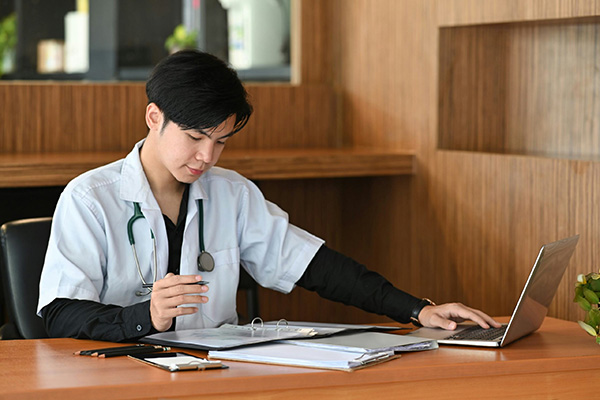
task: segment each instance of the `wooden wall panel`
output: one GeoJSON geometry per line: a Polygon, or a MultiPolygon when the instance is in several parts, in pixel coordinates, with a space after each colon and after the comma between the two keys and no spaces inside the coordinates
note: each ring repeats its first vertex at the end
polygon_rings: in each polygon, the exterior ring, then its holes
{"type": "MultiPolygon", "coordinates": [[[[127,151],[148,132],[143,118],[147,101],[143,83],[102,84],[86,83],[48,83],[14,84],[0,83],[0,146],[0,153],[31,153],[85,151],[127,151]]],[[[255,112],[246,129],[238,134],[228,147],[235,148],[264,149],[273,148],[332,147],[340,143],[336,127],[336,97],[331,89],[324,85],[312,85],[294,86],[288,85],[246,84],[255,112]]]]}
{"type": "Polygon", "coordinates": [[[82,83],[12,83],[2,82],[0,86],[0,96],[2,107],[0,107],[0,153],[26,153],[84,151],[119,151],[131,148],[132,144],[144,136],[146,132],[144,118],[146,99],[143,84],[123,84],[119,85],[82,83]]]}
{"type": "MultiPolygon", "coordinates": [[[[409,208],[396,206],[399,198],[405,204],[410,194],[409,186],[412,176],[399,177],[321,179],[317,180],[271,181],[260,182],[260,187],[267,198],[277,204],[289,213],[291,222],[325,240],[328,247],[354,257],[357,261],[383,273],[401,288],[408,289],[411,271],[406,271],[403,267],[409,264],[410,254],[397,244],[410,241],[410,231],[405,229],[396,236],[386,235],[398,221],[404,221],[407,228],[409,217],[409,208]],[[388,192],[382,199],[376,195],[384,190],[388,192]],[[386,214],[381,210],[390,210],[386,214]]],[[[259,302],[262,317],[271,320],[281,319],[348,322],[374,322],[387,321],[387,318],[367,313],[356,308],[326,300],[301,288],[297,288],[287,295],[268,290],[261,290],[259,302]]]]}
{"type": "MultiPolygon", "coordinates": [[[[438,31],[440,26],[596,16],[600,13],[599,2],[569,1],[391,1],[370,2],[366,0],[340,1],[336,3],[337,28],[342,32],[337,87],[341,88],[345,140],[363,146],[395,146],[415,149],[418,162],[417,175],[408,182],[391,182],[387,185],[356,184],[356,190],[373,198],[390,198],[391,209],[374,207],[364,211],[363,219],[378,219],[391,214],[389,223],[376,234],[380,237],[400,238],[409,230],[409,245],[398,239],[395,248],[375,242],[368,248],[350,234],[344,234],[344,242],[353,243],[352,254],[374,253],[381,262],[373,267],[401,286],[400,276],[406,277],[404,287],[419,296],[429,296],[438,301],[462,301],[496,315],[510,314],[540,246],[544,243],[577,233],[582,235],[578,249],[561,284],[550,315],[574,320],[582,315],[572,301],[575,274],[599,269],[596,244],[600,239],[597,185],[600,163],[528,156],[500,155],[469,151],[438,150],[438,79],[439,54],[438,31]],[[409,261],[402,265],[392,263],[395,254],[409,254],[409,261]],[[409,190],[408,199],[401,195],[402,190],[409,190]],[[407,225],[401,218],[406,214],[410,219],[407,225]]],[[[589,95],[582,105],[565,104],[566,109],[554,108],[552,119],[569,118],[576,106],[594,109],[593,95],[589,95]]],[[[590,68],[594,73],[579,77],[582,87],[593,86],[598,77],[597,69],[590,68]]],[[[535,71],[520,71],[542,74],[548,71],[544,63],[529,63],[523,68],[537,67],[535,71]]],[[[344,232],[351,232],[354,227],[349,214],[343,214],[344,232]]],[[[484,83],[501,87],[501,82],[487,82],[496,72],[481,71],[484,83]]],[[[514,117],[507,134],[519,138],[514,131],[523,119],[514,117]]],[[[537,96],[552,96],[554,85],[538,90],[537,96]]],[[[559,140],[569,142],[571,133],[564,129],[557,133],[559,140]]],[[[473,128],[481,138],[490,133],[478,131],[488,120],[473,128]]],[[[519,104],[522,109],[531,110],[530,99],[519,104]]],[[[587,124],[595,136],[598,132],[598,124],[587,124]]],[[[560,85],[561,74],[553,73],[560,85]]],[[[501,47],[503,42],[487,42],[501,47]]],[[[536,129],[530,122],[527,129],[536,129]]]]}
{"type": "Polygon", "coordinates": [[[333,82],[338,72],[337,61],[340,55],[339,38],[340,31],[335,29],[336,22],[337,4],[330,0],[292,0],[299,4],[297,8],[300,14],[300,25],[299,51],[297,55],[300,59],[299,65],[300,69],[300,84],[329,83],[333,82]]]}

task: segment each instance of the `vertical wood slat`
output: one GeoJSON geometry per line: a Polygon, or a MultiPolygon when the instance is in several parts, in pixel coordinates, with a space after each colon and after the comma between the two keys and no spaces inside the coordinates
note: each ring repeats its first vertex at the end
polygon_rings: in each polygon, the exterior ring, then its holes
{"type": "Polygon", "coordinates": [[[54,83],[1,83],[0,88],[0,97],[6,106],[0,108],[0,153],[23,153],[89,151],[120,151],[130,147],[145,134],[143,115],[146,101],[143,85],[135,84],[112,85],[106,84],[66,83],[62,84],[54,83]],[[138,115],[132,116],[136,110],[138,115]]]}
{"type": "MultiPolygon", "coordinates": [[[[143,118],[147,101],[143,83],[104,84],[57,83],[49,84],[4,84],[0,85],[0,98],[5,106],[0,108],[0,153],[31,153],[85,151],[127,151],[148,132],[143,118]]],[[[265,149],[272,148],[334,147],[339,142],[336,131],[336,97],[331,89],[323,85],[292,86],[288,85],[257,85],[247,84],[247,88],[254,106],[255,112],[246,129],[229,142],[231,148],[265,149]]]]}

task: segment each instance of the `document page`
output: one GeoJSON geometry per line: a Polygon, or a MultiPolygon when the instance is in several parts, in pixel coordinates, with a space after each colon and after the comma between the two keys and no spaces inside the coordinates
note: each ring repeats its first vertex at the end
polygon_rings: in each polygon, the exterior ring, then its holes
{"type": "Polygon", "coordinates": [[[209,351],[209,359],[220,359],[285,365],[328,369],[351,370],[367,366],[394,358],[394,352],[360,353],[313,347],[305,347],[281,343],[274,344],[265,344],[228,350],[214,351],[209,351]]]}
{"type": "Polygon", "coordinates": [[[330,349],[364,353],[372,353],[386,351],[402,352],[427,350],[439,348],[435,340],[414,336],[410,336],[376,332],[352,332],[350,333],[344,333],[332,336],[301,339],[290,339],[277,342],[301,346],[326,348],[330,349]]]}

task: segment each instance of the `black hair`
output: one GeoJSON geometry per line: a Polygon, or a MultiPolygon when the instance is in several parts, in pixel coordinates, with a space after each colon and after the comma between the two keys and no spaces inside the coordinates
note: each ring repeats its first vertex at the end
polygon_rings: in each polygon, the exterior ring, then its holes
{"type": "Polygon", "coordinates": [[[248,121],[253,110],[248,100],[248,95],[235,70],[229,67],[225,62],[210,54],[195,50],[183,50],[166,57],[155,66],[146,84],[146,92],[148,99],[148,103],[155,103],[162,112],[165,118],[163,129],[170,120],[185,130],[203,130],[216,127],[232,115],[236,117],[233,133],[237,132],[243,128],[248,121]]]}

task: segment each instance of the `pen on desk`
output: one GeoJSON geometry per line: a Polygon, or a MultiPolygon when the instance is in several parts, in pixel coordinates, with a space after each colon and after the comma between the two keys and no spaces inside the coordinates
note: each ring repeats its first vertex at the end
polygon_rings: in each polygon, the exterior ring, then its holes
{"type": "MultiPolygon", "coordinates": [[[[198,282],[190,283],[191,284],[202,285],[206,285],[210,282],[206,281],[199,281],[198,282]]],[[[142,287],[145,288],[152,288],[153,286],[153,284],[151,283],[147,284],[143,284],[142,287]]]]}
{"type": "Polygon", "coordinates": [[[113,349],[119,349],[123,350],[128,349],[135,349],[146,346],[147,345],[141,344],[135,344],[137,345],[125,346],[117,347],[105,348],[88,350],[78,351],[73,354],[76,355],[92,355],[93,353],[97,353],[113,349]]]}
{"type": "Polygon", "coordinates": [[[126,353],[131,351],[152,352],[156,348],[162,346],[155,345],[151,345],[141,344],[138,346],[131,346],[113,347],[109,348],[101,349],[90,354],[92,356],[96,357],[102,354],[115,353],[126,353]]]}
{"type": "Polygon", "coordinates": [[[110,357],[123,356],[137,354],[142,354],[162,352],[171,350],[171,347],[155,346],[146,346],[141,348],[124,351],[114,351],[103,353],[98,355],[98,358],[106,358],[110,357]]]}

